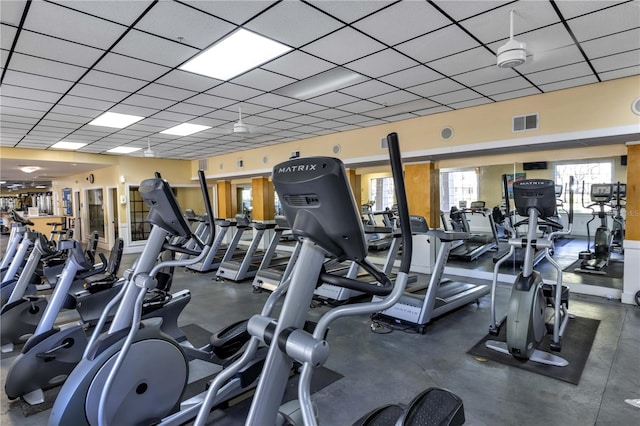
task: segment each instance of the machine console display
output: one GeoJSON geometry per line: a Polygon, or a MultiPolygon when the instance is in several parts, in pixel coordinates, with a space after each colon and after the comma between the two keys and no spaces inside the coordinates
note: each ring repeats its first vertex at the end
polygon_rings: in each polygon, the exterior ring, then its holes
{"type": "Polygon", "coordinates": [[[613,194],[613,184],[591,184],[591,201],[595,203],[605,203],[611,201],[613,194]]]}

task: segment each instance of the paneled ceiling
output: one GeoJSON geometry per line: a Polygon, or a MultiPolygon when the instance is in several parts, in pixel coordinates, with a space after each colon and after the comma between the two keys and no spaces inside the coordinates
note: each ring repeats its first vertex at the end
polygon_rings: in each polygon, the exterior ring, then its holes
{"type": "MultiPolygon", "coordinates": [[[[102,154],[118,145],[146,149],[148,142],[159,158],[196,159],[490,103],[640,74],[640,4],[636,1],[492,1],[363,1],[97,1],[11,1],[1,2],[1,77],[0,146],[46,150],[59,140],[88,143],[79,152],[102,154]],[[241,27],[280,42],[293,50],[225,82],[180,70],[180,65],[241,27]],[[363,76],[357,83],[304,100],[285,95],[278,89],[340,66],[363,76]],[[514,10],[515,38],[527,43],[528,59],[524,65],[509,70],[496,67],[496,50],[509,39],[509,10],[514,10]],[[89,122],[106,111],[138,115],[146,118],[124,129],[90,126],[89,122]],[[185,121],[212,127],[190,136],[180,137],[158,133],[185,121]],[[231,133],[240,109],[254,133],[240,135],[231,133]]],[[[142,156],[142,150],[130,155],[142,156]]]]}

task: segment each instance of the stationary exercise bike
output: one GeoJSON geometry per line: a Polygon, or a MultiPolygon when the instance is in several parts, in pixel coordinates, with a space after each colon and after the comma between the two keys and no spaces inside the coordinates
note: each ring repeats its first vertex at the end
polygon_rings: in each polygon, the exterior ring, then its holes
{"type": "Polygon", "coordinates": [[[588,245],[587,250],[579,252],[579,258],[582,260],[578,268],[575,268],[574,272],[579,272],[604,275],[609,264],[611,254],[613,235],[609,228],[607,218],[613,213],[605,211],[605,207],[614,208],[611,204],[614,190],[612,184],[591,184],[591,195],[590,193],[592,203],[588,205],[584,205],[584,182],[583,180],[582,191],[582,203],[584,208],[588,208],[592,210],[592,218],[586,223],[587,233],[587,244],[589,245],[591,241],[590,230],[590,224],[598,217],[601,223],[596,230],[593,241],[593,252],[588,245]],[[594,210],[597,205],[598,211],[594,210]]]}
{"type": "MultiPolygon", "coordinates": [[[[570,204],[568,230],[561,230],[564,226],[548,218],[555,215],[556,203],[553,181],[544,179],[518,181],[513,184],[514,203],[519,215],[528,217],[528,231],[526,239],[509,239],[510,253],[495,264],[492,285],[490,334],[498,335],[502,325],[506,325],[506,342],[491,340],[486,341],[485,346],[490,349],[522,359],[562,367],[568,365],[568,361],[556,355],[537,349],[547,331],[547,306],[552,306],[553,320],[553,336],[549,346],[552,351],[561,351],[561,339],[570,317],[568,307],[569,289],[562,284],[562,268],[551,256],[550,252],[553,246],[553,238],[560,235],[568,235],[571,231],[573,220],[573,190],[569,192],[570,204]],[[517,275],[511,294],[506,315],[500,321],[496,321],[496,290],[499,267],[513,254],[516,248],[525,248],[525,259],[522,271],[517,275]],[[557,272],[556,284],[545,284],[539,272],[534,270],[533,260],[535,249],[543,249],[547,260],[553,265],[557,272]],[[539,225],[555,229],[546,239],[537,239],[536,234],[539,225]]],[[[569,187],[573,187],[573,177],[571,177],[569,187]]]]}
{"type": "Polygon", "coordinates": [[[626,183],[617,182],[613,187],[614,193],[613,198],[615,199],[613,219],[611,234],[612,234],[611,251],[619,251],[620,253],[624,253],[624,249],[623,244],[625,236],[625,219],[622,215],[621,211],[626,208],[626,183]]]}

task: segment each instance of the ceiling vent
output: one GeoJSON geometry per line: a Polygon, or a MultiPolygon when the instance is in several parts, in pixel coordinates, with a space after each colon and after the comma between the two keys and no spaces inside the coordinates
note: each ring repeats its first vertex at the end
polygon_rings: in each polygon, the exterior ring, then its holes
{"type": "Polygon", "coordinates": [[[237,168],[243,168],[243,160],[237,160],[237,164],[236,162],[237,168]]]}
{"type": "Polygon", "coordinates": [[[512,117],[512,132],[517,132],[533,130],[538,129],[539,125],[538,114],[537,113],[533,114],[520,116],[516,116],[512,117]]]}
{"type": "Polygon", "coordinates": [[[300,156],[300,151],[292,151],[289,158],[291,159],[295,158],[299,158],[300,156]]]}
{"type": "Polygon", "coordinates": [[[440,136],[442,140],[448,140],[452,139],[454,135],[454,131],[452,127],[445,127],[441,129],[440,136]]]}
{"type": "Polygon", "coordinates": [[[199,159],[198,162],[198,169],[206,172],[208,169],[208,160],[206,159],[199,159]]]}
{"type": "Polygon", "coordinates": [[[382,137],[380,140],[380,145],[381,149],[388,149],[388,144],[387,139],[386,137],[382,137]]]}
{"type": "Polygon", "coordinates": [[[335,155],[339,154],[341,151],[341,145],[337,144],[332,147],[332,153],[335,155]]]}

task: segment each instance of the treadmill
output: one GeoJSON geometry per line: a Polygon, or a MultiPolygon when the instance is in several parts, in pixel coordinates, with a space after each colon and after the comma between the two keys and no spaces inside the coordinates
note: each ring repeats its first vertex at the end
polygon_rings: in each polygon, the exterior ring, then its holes
{"type": "Polygon", "coordinates": [[[459,210],[455,213],[460,215],[458,221],[462,226],[462,230],[468,237],[463,243],[454,248],[450,249],[449,258],[453,258],[468,261],[473,261],[488,251],[492,250],[494,251],[498,249],[498,238],[495,224],[492,215],[487,213],[484,201],[473,201],[468,209],[459,210]],[[474,214],[479,214],[488,219],[490,226],[491,233],[486,235],[478,234],[471,234],[467,217],[467,213],[474,214]]]}
{"type": "Polygon", "coordinates": [[[248,248],[241,259],[234,259],[233,256],[237,249],[237,243],[230,246],[220,264],[216,273],[216,280],[230,280],[236,282],[255,277],[261,263],[265,257],[269,263],[276,256],[275,247],[269,252],[265,253],[257,250],[267,228],[268,229],[274,229],[278,239],[284,229],[275,229],[277,224],[273,223],[248,222],[247,229],[253,229],[253,236],[248,248]]]}
{"type": "Polygon", "coordinates": [[[296,243],[293,251],[290,256],[275,257],[268,254],[274,253],[283,234],[291,229],[285,216],[275,216],[276,223],[275,232],[267,250],[267,254],[265,255],[253,280],[253,288],[258,291],[262,290],[273,291],[278,287],[280,283],[289,276],[298,257],[301,247],[301,243],[296,243]]]}
{"type": "MultiPolygon", "coordinates": [[[[403,323],[414,325],[419,333],[424,334],[427,325],[431,320],[448,312],[472,302],[479,303],[478,298],[490,293],[490,286],[453,281],[447,278],[442,278],[451,247],[456,242],[468,238],[468,233],[455,231],[431,230],[427,234],[440,239],[441,243],[432,274],[428,283],[416,285],[408,288],[395,305],[381,312],[381,316],[403,323]]],[[[380,296],[374,296],[373,301],[382,300],[380,296]]]]}
{"type": "Polygon", "coordinates": [[[238,222],[234,220],[224,219],[214,219],[214,226],[218,227],[213,244],[205,258],[201,261],[186,267],[189,270],[197,272],[208,272],[216,270],[221,263],[224,256],[231,245],[236,246],[241,237],[243,231],[239,232],[241,225],[237,229],[233,236],[232,241],[229,246],[223,243],[229,229],[233,226],[238,226],[238,222]]]}

